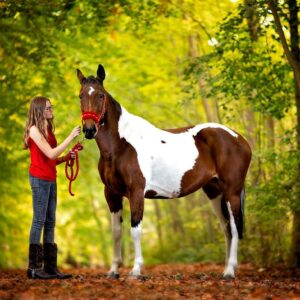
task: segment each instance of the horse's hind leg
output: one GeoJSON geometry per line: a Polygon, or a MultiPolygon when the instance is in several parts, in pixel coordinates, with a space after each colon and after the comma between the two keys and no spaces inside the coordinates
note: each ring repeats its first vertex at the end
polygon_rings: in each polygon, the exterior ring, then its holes
{"type": "Polygon", "coordinates": [[[228,262],[224,272],[223,277],[229,279],[234,278],[234,271],[237,266],[237,260],[238,242],[239,238],[242,238],[243,222],[243,217],[241,212],[242,206],[241,208],[241,203],[242,191],[238,193],[226,193],[226,203],[228,211],[230,228],[231,234],[231,241],[228,262]]]}
{"type": "Polygon", "coordinates": [[[212,207],[214,212],[218,219],[225,237],[226,248],[226,252],[225,265],[229,264],[228,263],[229,255],[230,254],[231,238],[230,224],[229,223],[227,209],[223,209],[226,204],[223,194],[219,194],[216,198],[212,199],[210,199],[211,201],[212,207]]]}
{"type": "Polygon", "coordinates": [[[118,195],[113,194],[109,189],[105,188],[105,196],[110,209],[111,215],[111,220],[113,240],[113,258],[111,267],[109,273],[108,271],[108,276],[112,278],[119,278],[119,273],[118,269],[122,262],[121,246],[122,230],[122,197],[118,195]]]}
{"type": "Polygon", "coordinates": [[[229,215],[226,202],[223,193],[220,183],[219,179],[217,177],[213,177],[203,188],[203,189],[207,196],[210,200],[213,210],[219,221],[221,228],[224,233],[226,246],[226,252],[225,265],[227,266],[230,254],[231,242],[231,232],[230,228],[229,215]]]}

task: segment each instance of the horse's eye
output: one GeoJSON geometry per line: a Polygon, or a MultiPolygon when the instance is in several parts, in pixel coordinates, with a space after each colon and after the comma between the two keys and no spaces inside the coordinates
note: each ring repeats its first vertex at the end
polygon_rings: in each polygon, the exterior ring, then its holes
{"type": "Polygon", "coordinates": [[[100,94],[99,96],[100,97],[98,98],[102,100],[104,98],[104,94],[100,94]]]}
{"type": "Polygon", "coordinates": [[[80,100],[82,100],[83,96],[81,95],[79,95],[80,100]]]}

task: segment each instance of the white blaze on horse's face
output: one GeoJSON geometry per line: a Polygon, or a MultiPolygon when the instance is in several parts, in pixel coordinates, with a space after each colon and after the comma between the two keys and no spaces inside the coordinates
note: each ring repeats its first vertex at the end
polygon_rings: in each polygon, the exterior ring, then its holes
{"type": "Polygon", "coordinates": [[[91,85],[89,88],[88,94],[91,96],[95,90],[91,85]]]}
{"type": "Polygon", "coordinates": [[[201,130],[205,128],[220,128],[237,138],[238,136],[235,132],[224,126],[219,124],[213,123],[200,124],[182,133],[171,133],[157,128],[147,121],[140,117],[130,114],[122,106],[122,113],[119,120],[118,126],[120,138],[124,138],[127,142],[133,146],[137,153],[138,163],[146,182],[144,194],[148,191],[152,191],[156,192],[156,196],[171,198],[179,197],[181,190],[181,182],[185,173],[193,168],[199,155],[199,152],[196,146],[194,136],[201,130]]]}

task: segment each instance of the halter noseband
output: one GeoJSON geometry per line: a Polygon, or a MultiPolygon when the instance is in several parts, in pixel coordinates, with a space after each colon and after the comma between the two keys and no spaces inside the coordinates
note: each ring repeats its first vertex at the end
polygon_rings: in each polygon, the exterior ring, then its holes
{"type": "Polygon", "coordinates": [[[100,122],[103,118],[106,111],[107,97],[107,96],[105,93],[104,96],[102,107],[100,114],[98,114],[95,112],[83,112],[82,115],[82,120],[91,119],[95,121],[96,126],[100,125],[100,122]]]}

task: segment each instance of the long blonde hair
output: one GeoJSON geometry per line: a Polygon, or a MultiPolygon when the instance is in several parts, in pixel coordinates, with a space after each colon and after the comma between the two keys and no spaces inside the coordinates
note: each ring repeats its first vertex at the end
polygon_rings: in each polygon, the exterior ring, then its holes
{"type": "Polygon", "coordinates": [[[47,129],[52,130],[50,131],[54,132],[54,127],[53,120],[46,119],[44,116],[44,111],[46,107],[46,103],[47,101],[51,102],[48,98],[41,96],[37,96],[32,99],[29,110],[28,109],[27,119],[24,131],[24,149],[28,149],[29,131],[32,126],[36,126],[47,141],[48,137],[48,134],[47,129]],[[45,119],[48,123],[46,128],[45,126],[45,119]]]}

